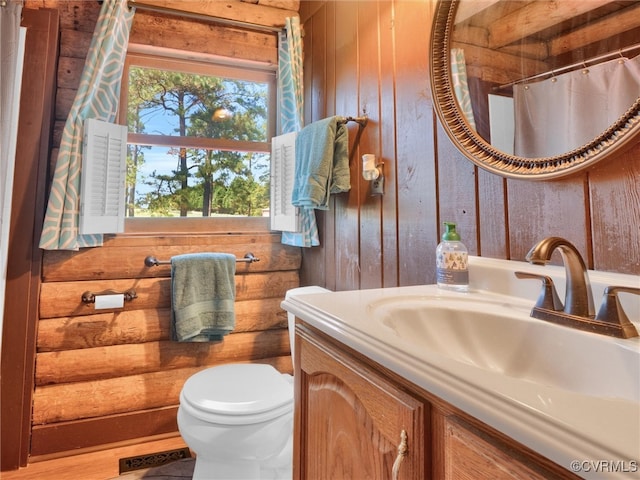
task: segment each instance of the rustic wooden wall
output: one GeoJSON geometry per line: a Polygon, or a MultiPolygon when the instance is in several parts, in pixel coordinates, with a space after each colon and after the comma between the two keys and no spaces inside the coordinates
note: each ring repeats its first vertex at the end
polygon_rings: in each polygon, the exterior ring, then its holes
{"type": "Polygon", "coordinates": [[[286,291],[299,285],[300,253],[298,249],[282,245],[277,234],[265,232],[266,221],[261,231],[213,234],[117,237],[109,238],[102,247],[75,252],[47,251],[44,257],[37,340],[37,350],[32,420],[32,455],[39,455],[174,431],[179,392],[185,380],[196,371],[209,366],[231,362],[256,362],[272,364],[282,372],[292,372],[286,314],[280,307],[286,291]],[[220,251],[234,254],[239,258],[251,251],[260,262],[236,264],[236,329],[221,342],[211,343],[174,342],[170,340],[170,265],[146,267],[143,260],[150,253],[160,260],[167,260],[178,253],[220,251]],[[112,289],[118,291],[134,290],[138,297],[126,303],[124,309],[95,311],[94,305],[81,302],[83,292],[97,293],[112,289]]]}
{"type": "MultiPolygon", "coordinates": [[[[71,253],[45,253],[37,341],[37,358],[32,453],[37,455],[175,430],[176,388],[190,372],[209,364],[227,361],[268,361],[289,370],[282,312],[275,307],[287,288],[300,284],[317,284],[338,290],[434,282],[434,256],[442,220],[455,220],[471,253],[498,258],[522,259],[528,248],[545,235],[562,235],[577,245],[593,269],[640,274],[640,143],[586,172],[565,179],[540,183],[506,180],[476,168],[454,149],[435,118],[429,87],[429,32],[435,0],[407,1],[326,2],[304,1],[299,6],[305,29],[305,120],[309,122],[332,114],[351,115],[366,113],[370,119],[356,153],[375,153],[385,161],[385,196],[372,198],[355,162],[352,166],[353,189],[332,199],[331,210],[318,215],[322,246],[305,250],[299,281],[300,250],[279,246],[278,237],[264,229],[230,235],[202,235],[120,236],[108,240],[104,248],[71,253]],[[168,270],[142,268],[141,261],[150,252],[163,259],[177,253],[206,249],[231,251],[241,256],[248,245],[263,260],[238,276],[239,329],[221,345],[197,346],[194,350],[167,341],[168,270]],[[140,297],[120,312],[98,313],[78,301],[83,291],[135,287],[140,297]]],[[[26,0],[26,8],[52,8],[60,11],[61,36],[52,159],[75,90],[99,7],[98,1],[26,0]]],[[[205,25],[187,25],[188,35],[177,32],[178,22],[137,14],[131,38],[166,46],[167,38],[178,38],[189,47],[221,44],[231,52],[246,52],[257,39],[244,35],[217,35],[217,30],[205,25]]]]}
{"type": "MultiPolygon", "coordinates": [[[[188,228],[176,228],[177,222],[170,222],[174,233],[146,233],[144,219],[127,228],[128,234],[108,237],[103,247],[78,251],[43,251],[37,332],[30,455],[40,456],[176,431],[176,413],[180,390],[186,378],[202,368],[229,362],[253,362],[270,363],[283,372],[292,372],[286,314],[280,307],[286,291],[299,285],[300,249],[280,244],[280,234],[269,231],[268,218],[255,218],[244,221],[226,220],[190,223],[188,228]],[[238,264],[236,271],[236,329],[220,343],[178,343],[170,340],[170,266],[146,267],[143,259],[150,254],[164,261],[180,253],[221,250],[242,257],[249,251],[259,258],[259,262],[238,264]],[[136,290],[137,298],[125,304],[123,309],[99,311],[81,301],[83,292],[111,291],[136,290]]],[[[130,43],[228,56],[273,63],[277,61],[275,34],[251,32],[140,11],[135,14],[130,43]]],[[[60,12],[60,41],[50,174],[56,158],[62,130],[76,92],[100,6],[98,2],[46,0],[27,2],[27,8],[46,7],[60,12]]],[[[234,7],[256,11],[257,5],[236,3],[234,7]]]]}
{"type": "Polygon", "coordinates": [[[30,421],[38,299],[40,284],[41,254],[35,239],[41,229],[44,214],[42,208],[46,187],[46,168],[50,147],[49,140],[52,122],[58,47],[59,15],[56,9],[23,10],[22,23],[27,29],[25,55],[19,118],[7,264],[7,279],[2,339],[0,386],[0,466],[3,470],[14,469],[27,463],[30,441],[30,421]]]}
{"type": "Polygon", "coordinates": [[[370,120],[358,145],[359,154],[374,153],[385,161],[385,196],[370,197],[368,184],[359,176],[360,161],[351,164],[352,191],[333,198],[330,211],[318,213],[322,247],[303,250],[302,284],[319,284],[338,290],[429,283],[435,282],[434,254],[444,220],[457,222],[463,240],[472,254],[520,261],[537,241],[551,235],[565,237],[577,246],[591,269],[636,274],[640,273],[640,142],[624,153],[617,153],[588,171],[555,181],[536,182],[504,179],[474,166],[455,149],[435,117],[429,83],[429,34],[436,0],[412,1],[373,0],[365,2],[301,1],[300,12],[304,27],[305,69],[305,123],[335,114],[342,115],[368,114],[370,120]]]}

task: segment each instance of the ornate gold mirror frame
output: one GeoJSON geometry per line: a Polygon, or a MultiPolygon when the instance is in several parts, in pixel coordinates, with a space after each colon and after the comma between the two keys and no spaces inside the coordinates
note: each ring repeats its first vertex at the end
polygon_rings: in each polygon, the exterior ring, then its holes
{"type": "Polygon", "coordinates": [[[539,180],[562,177],[586,168],[605,158],[630,142],[640,130],[640,98],[613,124],[598,136],[586,144],[560,155],[540,158],[528,158],[512,155],[498,150],[482,138],[471,128],[459,106],[453,87],[450,55],[455,16],[459,0],[438,0],[431,36],[431,71],[430,79],[436,112],[447,134],[454,144],[467,158],[480,167],[491,172],[505,177],[522,179],[539,180]]]}

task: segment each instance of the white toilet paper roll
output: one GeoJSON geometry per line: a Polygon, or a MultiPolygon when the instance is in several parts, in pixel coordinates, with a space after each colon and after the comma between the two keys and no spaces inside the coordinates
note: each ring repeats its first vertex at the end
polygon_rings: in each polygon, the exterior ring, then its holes
{"type": "Polygon", "coordinates": [[[124,304],[124,294],[111,294],[107,295],[95,295],[95,310],[104,309],[123,308],[124,304]]]}

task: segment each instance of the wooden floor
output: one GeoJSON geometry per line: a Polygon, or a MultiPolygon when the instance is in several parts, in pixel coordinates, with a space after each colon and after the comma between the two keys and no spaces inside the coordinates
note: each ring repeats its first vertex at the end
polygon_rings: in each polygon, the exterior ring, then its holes
{"type": "Polygon", "coordinates": [[[5,480],[104,480],[119,476],[119,459],[139,455],[155,453],[185,447],[185,443],[179,435],[159,440],[147,441],[133,445],[117,447],[105,450],[68,456],[62,458],[48,459],[36,459],[26,467],[15,471],[0,472],[0,479],[5,480]]]}

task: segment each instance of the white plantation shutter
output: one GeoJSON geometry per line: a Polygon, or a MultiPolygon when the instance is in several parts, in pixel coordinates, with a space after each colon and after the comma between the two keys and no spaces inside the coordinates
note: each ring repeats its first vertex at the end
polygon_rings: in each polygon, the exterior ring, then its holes
{"type": "Polygon", "coordinates": [[[125,202],[126,150],[127,127],[94,119],[87,119],[84,123],[84,134],[81,177],[79,228],[80,234],[116,233],[124,231],[125,202]]]}
{"type": "Polygon", "coordinates": [[[296,131],[271,138],[271,191],[270,208],[271,230],[294,232],[300,231],[298,208],[292,205],[291,200],[293,190],[295,167],[295,149],[296,131]]]}

